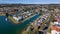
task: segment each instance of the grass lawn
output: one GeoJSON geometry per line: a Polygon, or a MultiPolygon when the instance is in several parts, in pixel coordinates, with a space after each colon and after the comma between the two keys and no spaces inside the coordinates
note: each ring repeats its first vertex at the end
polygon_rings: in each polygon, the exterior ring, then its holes
{"type": "Polygon", "coordinates": [[[28,31],[24,31],[24,32],[21,33],[23,34],[28,34],[28,31]]]}
{"type": "Polygon", "coordinates": [[[51,33],[51,27],[53,24],[53,22],[50,22],[50,25],[47,32],[51,33]]]}
{"type": "Polygon", "coordinates": [[[51,27],[49,27],[47,32],[51,33],[51,27]]]}

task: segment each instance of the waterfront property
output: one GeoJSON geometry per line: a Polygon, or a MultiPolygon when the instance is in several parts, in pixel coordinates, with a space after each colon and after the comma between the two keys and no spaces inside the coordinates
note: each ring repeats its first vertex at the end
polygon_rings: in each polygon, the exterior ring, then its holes
{"type": "Polygon", "coordinates": [[[27,25],[28,24],[33,21],[37,19],[40,15],[41,14],[36,14],[36,15],[27,20],[20,24],[16,24],[18,25],[12,23],[9,19],[7,21],[5,20],[6,16],[0,16],[0,34],[17,34],[21,32],[27,25]]]}
{"type": "Polygon", "coordinates": [[[36,19],[36,20],[29,24],[27,28],[21,33],[24,34],[24,33],[31,34],[36,34],[34,33],[39,34],[41,32],[43,32],[44,34],[48,31],[43,31],[46,30],[48,29],[47,24],[45,20],[49,19],[48,16],[49,18],[49,14],[44,14],[46,15],[42,15],[36,19]],[[46,23],[46,24],[45,25],[45,23],[46,23]],[[38,33],[38,31],[39,31],[39,32],[38,33]],[[42,31],[41,31],[41,30],[42,30],[42,31]]]}
{"type": "Polygon", "coordinates": [[[17,24],[26,20],[34,16],[35,14],[28,12],[24,12],[21,14],[10,16],[9,15],[9,19],[14,23],[17,24]]]}

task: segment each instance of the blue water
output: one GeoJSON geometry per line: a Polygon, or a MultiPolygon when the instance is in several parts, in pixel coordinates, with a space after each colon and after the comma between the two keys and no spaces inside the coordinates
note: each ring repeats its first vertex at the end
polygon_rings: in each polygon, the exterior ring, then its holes
{"type": "Polygon", "coordinates": [[[36,14],[36,15],[29,19],[20,24],[16,24],[18,25],[12,23],[9,19],[8,21],[5,20],[6,16],[0,16],[0,34],[19,34],[20,31],[24,29],[27,25],[28,24],[31,22],[32,22],[37,19],[40,15],[41,14],[36,14]]]}
{"type": "Polygon", "coordinates": [[[13,28],[16,26],[10,21],[5,21],[6,16],[5,18],[5,16],[0,16],[0,34],[6,34],[10,33],[10,30],[12,34],[12,30],[15,30],[13,28]]]}

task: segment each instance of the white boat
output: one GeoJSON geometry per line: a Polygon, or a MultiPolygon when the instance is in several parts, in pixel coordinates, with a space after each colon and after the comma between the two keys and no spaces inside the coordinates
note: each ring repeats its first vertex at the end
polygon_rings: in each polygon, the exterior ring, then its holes
{"type": "Polygon", "coordinates": [[[5,20],[7,21],[7,17],[5,20]]]}

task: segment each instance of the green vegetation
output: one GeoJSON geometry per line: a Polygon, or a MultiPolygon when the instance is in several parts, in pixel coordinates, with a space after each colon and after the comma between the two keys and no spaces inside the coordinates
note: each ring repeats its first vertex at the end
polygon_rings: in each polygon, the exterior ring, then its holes
{"type": "Polygon", "coordinates": [[[28,31],[25,31],[21,34],[28,34],[28,31]]]}
{"type": "Polygon", "coordinates": [[[0,14],[0,16],[5,16],[5,14],[0,14]]]}
{"type": "Polygon", "coordinates": [[[48,31],[50,34],[51,32],[51,28],[49,26],[48,31]]]}
{"type": "Polygon", "coordinates": [[[7,12],[6,14],[7,18],[9,15],[7,12]]]}
{"type": "Polygon", "coordinates": [[[43,12],[44,11],[40,10],[40,14],[43,14],[43,12]]]}
{"type": "Polygon", "coordinates": [[[54,22],[55,21],[55,17],[51,14],[51,21],[54,22]]]}

